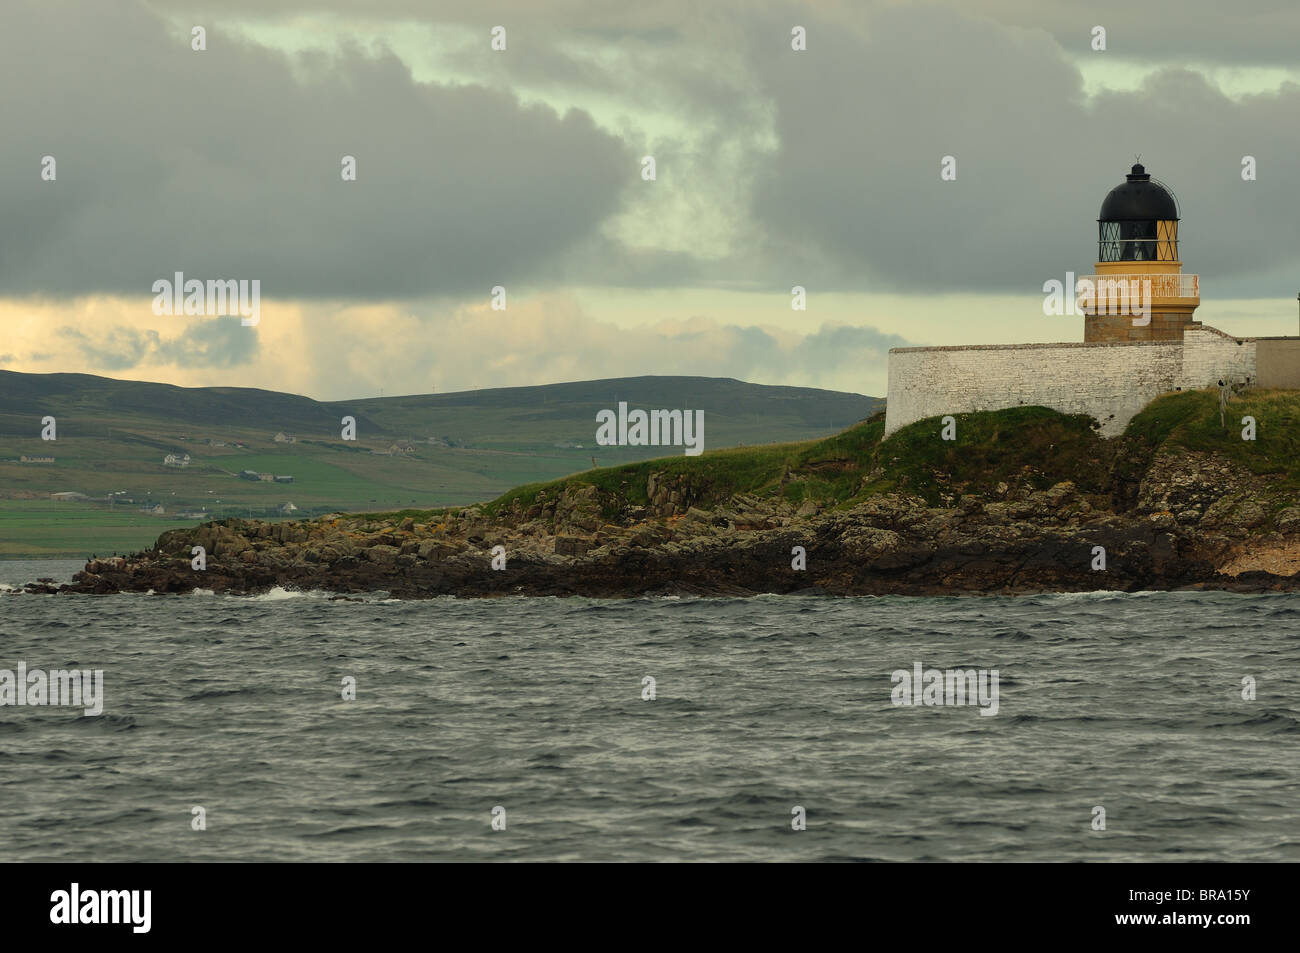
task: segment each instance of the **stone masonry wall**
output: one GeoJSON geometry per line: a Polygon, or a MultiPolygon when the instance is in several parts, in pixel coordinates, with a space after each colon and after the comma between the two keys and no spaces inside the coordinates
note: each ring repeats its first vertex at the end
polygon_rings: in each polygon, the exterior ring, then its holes
{"type": "Polygon", "coordinates": [[[1194,331],[1189,330],[1184,337],[1184,362],[1182,378],[1178,383],[1185,389],[1193,389],[1217,384],[1219,379],[1256,384],[1257,372],[1257,343],[1253,338],[1237,339],[1211,327],[1205,326],[1194,331]]]}
{"type": "Polygon", "coordinates": [[[1089,315],[1085,317],[1084,343],[1103,342],[1156,341],[1180,341],[1187,330],[1202,327],[1201,323],[1192,319],[1191,312],[1157,312],[1151,314],[1148,325],[1135,325],[1132,315],[1089,315]]]}
{"type": "Polygon", "coordinates": [[[1255,377],[1255,344],[1249,340],[1240,341],[1211,328],[1188,328],[1182,342],[1077,343],[890,349],[885,434],[927,417],[1039,404],[1065,413],[1087,413],[1099,421],[1103,436],[1119,435],[1132,417],[1159,394],[1181,388],[1198,388],[1214,384],[1223,376],[1240,383],[1255,377]]]}

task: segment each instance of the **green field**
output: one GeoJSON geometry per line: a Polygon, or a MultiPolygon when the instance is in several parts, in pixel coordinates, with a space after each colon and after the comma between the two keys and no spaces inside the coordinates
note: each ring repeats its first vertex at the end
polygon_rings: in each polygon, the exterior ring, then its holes
{"type": "Polygon", "coordinates": [[[163,518],[149,516],[132,507],[119,506],[113,511],[103,511],[91,505],[38,500],[34,501],[0,500],[0,558],[70,557],[84,558],[132,552],[149,547],[161,532],[184,524],[163,518]]]}
{"type": "Polygon", "coordinates": [[[178,523],[177,514],[201,512],[212,518],[237,515],[274,518],[282,504],[293,503],[295,516],[464,505],[489,500],[514,487],[585,471],[663,456],[665,447],[594,447],[595,413],[624,399],[633,407],[703,409],[706,416],[705,442],[708,449],[817,438],[863,419],[881,405],[876,398],[803,388],[771,387],[708,378],[654,377],[325,403],[294,395],[240,388],[184,388],[79,375],[31,375],[0,370],[0,556],[69,555],[138,549],[178,523]],[[242,470],[294,476],[292,485],[240,479],[242,470]],[[357,441],[341,440],[340,418],[356,417],[357,441]],[[40,440],[41,418],[56,417],[57,440],[40,440]],[[54,502],[51,493],[80,493],[98,502],[54,502]],[[163,457],[172,453],[192,457],[186,468],[165,467],[163,457]],[[54,463],[21,463],[22,456],[53,455],[54,463]],[[147,515],[141,507],[162,504],[166,517],[147,515]],[[275,442],[278,431],[295,437],[294,442],[275,442]],[[409,452],[387,453],[395,445],[409,452]]]}

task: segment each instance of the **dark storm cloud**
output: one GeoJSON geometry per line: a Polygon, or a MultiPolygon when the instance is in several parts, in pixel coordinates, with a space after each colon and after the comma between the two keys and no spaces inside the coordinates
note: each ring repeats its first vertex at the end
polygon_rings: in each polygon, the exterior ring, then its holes
{"type": "Polygon", "coordinates": [[[374,0],[363,15],[480,28],[482,45],[450,49],[444,62],[464,71],[481,61],[484,86],[420,86],[395,58],[306,56],[296,70],[280,54],[240,45],[221,28],[222,17],[359,12],[352,0],[164,0],[149,9],[212,15],[207,53],[198,53],[138,5],[11,2],[0,13],[0,219],[0,293],[102,291],[145,293],[160,276],[261,278],[266,297],[484,295],[493,284],[756,287],[911,292],[1001,291],[1040,294],[1043,280],[1092,270],[1097,208],[1140,151],[1149,171],[1175,188],[1183,206],[1182,259],[1215,297],[1294,294],[1300,169],[1300,88],[1229,100],[1198,74],[1170,66],[1140,90],[1085,98],[1077,56],[1096,63],[1293,65],[1300,5],[1278,0],[1219,15],[1221,0],[1166,4],[1017,0],[925,5],[740,3],[706,8],[695,2],[613,5],[592,0],[508,0],[485,5],[374,0]],[[639,180],[638,109],[672,112],[693,127],[693,154],[662,154],[660,190],[685,190],[702,217],[735,211],[735,254],[707,262],[678,250],[624,247],[602,229],[639,180]],[[513,88],[597,90],[628,108],[628,142],[597,129],[586,114],[520,106],[513,88]],[[510,26],[510,53],[492,58],[486,32],[496,22],[510,26]],[[808,51],[794,54],[788,43],[794,22],[808,28],[808,51]],[[39,157],[58,158],[58,183],[38,181],[39,157]],[[340,182],[339,158],[358,156],[359,182],[340,182]],[[1107,27],[1108,51],[1094,54],[1087,47],[1094,24],[1107,27]],[[1240,180],[1242,155],[1259,160],[1258,182],[1240,180]],[[944,155],[957,157],[957,181],[939,180],[944,155]]]}
{"type": "MultiPolygon", "coordinates": [[[[1041,283],[1068,270],[1087,273],[1096,256],[1096,215],[1107,190],[1120,183],[1139,151],[1149,171],[1172,186],[1183,204],[1182,255],[1187,270],[1213,274],[1218,295],[1275,293],[1290,285],[1282,275],[1296,261],[1296,184],[1300,179],[1300,128],[1285,117],[1300,114],[1300,86],[1285,86],[1280,93],[1229,100],[1196,73],[1174,70],[1161,73],[1138,92],[1109,93],[1087,102],[1081,94],[1081,76],[1046,33],[1007,28],[937,7],[899,8],[878,14],[856,28],[821,20],[808,22],[808,53],[766,50],[752,53],[752,69],[776,104],[779,147],[761,174],[752,209],[769,240],[768,254],[818,285],[888,291],[1041,291],[1041,283]],[[1252,154],[1259,161],[1259,181],[1242,182],[1241,159],[1252,154]],[[957,158],[957,181],[940,181],[940,162],[946,154],[957,158]]],[[[783,23],[751,24],[754,34],[770,37],[783,23]]]]}
{"type": "Polygon", "coordinates": [[[264,296],[404,297],[429,294],[488,293],[493,285],[547,280],[556,259],[618,209],[620,190],[636,178],[637,163],[618,140],[598,130],[585,113],[521,105],[510,93],[473,86],[416,85],[398,59],[347,53],[338,58],[306,57],[295,74],[288,59],[210,26],[204,53],[136,3],[20,2],[0,12],[0,111],[5,127],[0,143],[0,211],[0,293],[113,291],[148,295],[153,281],[179,271],[198,278],[259,278],[264,296]],[[41,182],[39,160],[48,153],[57,160],[57,181],[41,182]],[[342,156],[357,157],[358,181],[341,181],[342,156]]]}

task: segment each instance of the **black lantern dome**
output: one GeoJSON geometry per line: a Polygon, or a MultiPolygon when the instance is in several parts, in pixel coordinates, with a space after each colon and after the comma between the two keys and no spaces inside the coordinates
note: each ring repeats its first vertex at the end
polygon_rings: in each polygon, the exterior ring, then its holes
{"type": "Polygon", "coordinates": [[[1177,201],[1168,189],[1152,179],[1141,164],[1134,164],[1124,183],[1110,191],[1103,202],[1099,216],[1099,261],[1177,261],[1177,224],[1179,217],[1177,201]]]}

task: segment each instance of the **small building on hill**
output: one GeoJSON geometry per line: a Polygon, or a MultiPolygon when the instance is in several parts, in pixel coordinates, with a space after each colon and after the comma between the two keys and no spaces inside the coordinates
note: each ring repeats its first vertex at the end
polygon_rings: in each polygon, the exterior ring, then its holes
{"type": "Polygon", "coordinates": [[[386,455],[395,456],[406,455],[414,453],[415,449],[414,445],[408,442],[392,443],[387,449],[379,450],[372,450],[371,453],[375,455],[386,455]]]}

